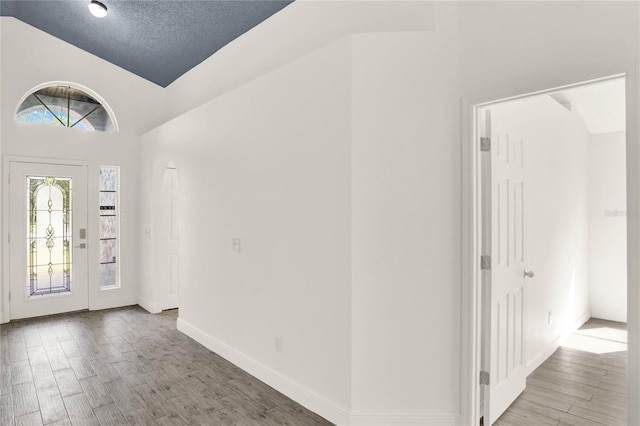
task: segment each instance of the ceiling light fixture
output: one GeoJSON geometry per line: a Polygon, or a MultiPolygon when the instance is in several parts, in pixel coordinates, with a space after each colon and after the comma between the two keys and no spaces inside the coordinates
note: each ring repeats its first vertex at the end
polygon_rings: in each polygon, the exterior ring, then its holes
{"type": "Polygon", "coordinates": [[[88,7],[90,11],[95,17],[102,18],[106,16],[107,14],[107,8],[104,4],[99,1],[95,0],[92,0],[89,5],[88,7]]]}

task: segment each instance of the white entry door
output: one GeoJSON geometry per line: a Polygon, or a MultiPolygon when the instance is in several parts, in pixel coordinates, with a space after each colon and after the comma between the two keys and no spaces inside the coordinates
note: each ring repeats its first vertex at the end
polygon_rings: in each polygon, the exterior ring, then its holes
{"type": "Polygon", "coordinates": [[[524,211],[525,184],[524,177],[524,142],[495,111],[486,110],[484,134],[490,136],[490,153],[484,153],[483,202],[489,209],[484,210],[485,222],[484,253],[491,253],[491,266],[483,275],[485,294],[485,368],[490,372],[490,382],[485,399],[485,424],[493,424],[524,389],[526,384],[524,343],[525,293],[525,240],[524,211]]]}
{"type": "Polygon", "coordinates": [[[170,166],[165,169],[162,185],[162,217],[161,240],[161,271],[160,278],[164,296],[163,305],[162,309],[172,309],[179,307],[179,291],[178,222],[178,176],[176,168],[170,166]]]}
{"type": "Polygon", "coordinates": [[[84,309],[88,308],[87,240],[87,171],[85,166],[76,166],[34,163],[10,162],[10,169],[10,318],[14,319],[47,315],[84,309]]]}

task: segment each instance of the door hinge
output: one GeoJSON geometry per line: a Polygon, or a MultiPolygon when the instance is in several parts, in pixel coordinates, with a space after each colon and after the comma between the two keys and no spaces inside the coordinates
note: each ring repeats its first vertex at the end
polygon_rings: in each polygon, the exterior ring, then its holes
{"type": "Polygon", "coordinates": [[[491,256],[489,255],[482,255],[481,258],[481,270],[490,270],[491,268],[491,256]]]}
{"type": "Polygon", "coordinates": [[[480,378],[479,376],[480,385],[489,385],[490,383],[490,373],[486,371],[480,371],[480,378]]]}
{"type": "Polygon", "coordinates": [[[9,292],[8,295],[9,302],[11,302],[11,292],[9,292]]]}
{"type": "Polygon", "coordinates": [[[8,234],[8,243],[10,243],[10,234],[8,234]]]}
{"type": "Polygon", "coordinates": [[[480,140],[480,144],[481,152],[490,152],[491,148],[491,138],[489,137],[481,137],[480,140]]]}
{"type": "Polygon", "coordinates": [[[10,185],[11,179],[10,175],[11,176],[12,175],[8,174],[8,182],[10,185]]]}

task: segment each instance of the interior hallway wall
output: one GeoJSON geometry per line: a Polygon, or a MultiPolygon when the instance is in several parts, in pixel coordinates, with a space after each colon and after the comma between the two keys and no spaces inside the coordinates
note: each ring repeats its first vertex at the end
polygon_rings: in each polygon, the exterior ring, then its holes
{"type": "Polygon", "coordinates": [[[352,408],[354,417],[362,416],[362,424],[370,424],[381,411],[395,420],[410,412],[423,424],[452,424],[458,413],[459,349],[459,261],[460,245],[459,220],[460,200],[457,192],[448,189],[459,186],[459,150],[456,118],[458,114],[458,59],[455,44],[456,27],[454,10],[438,7],[440,31],[353,35],[352,106],[352,188],[353,317],[352,408]]]}
{"type": "MultiPolygon", "coordinates": [[[[155,166],[163,159],[172,159],[180,173],[179,225],[180,243],[180,329],[273,386],[314,407],[322,415],[332,418],[345,416],[350,406],[351,320],[351,166],[350,139],[351,71],[349,39],[343,39],[237,88],[149,132],[142,137],[142,176],[153,176],[155,166]],[[232,239],[240,238],[240,252],[233,251],[232,239]],[[282,351],[276,350],[275,337],[282,337],[282,351]]],[[[152,193],[150,180],[142,182],[141,221],[151,232],[143,237],[142,248],[150,254],[157,231],[150,215],[152,193]]],[[[143,292],[153,298],[156,294],[154,275],[143,275],[143,292]]],[[[142,259],[152,266],[153,259],[142,259]]]]}
{"type": "Polygon", "coordinates": [[[625,132],[591,135],[589,142],[589,232],[590,236],[589,265],[590,302],[593,317],[623,322],[627,322],[627,214],[638,214],[634,211],[627,211],[626,200],[626,147],[625,132]]]}

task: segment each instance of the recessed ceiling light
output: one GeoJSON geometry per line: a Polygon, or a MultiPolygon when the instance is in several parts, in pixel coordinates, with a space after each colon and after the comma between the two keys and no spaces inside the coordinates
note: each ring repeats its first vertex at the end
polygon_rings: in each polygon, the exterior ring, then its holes
{"type": "Polygon", "coordinates": [[[92,0],[88,6],[90,11],[95,17],[102,18],[106,16],[107,14],[107,7],[102,3],[101,2],[96,0],[92,0]]]}

